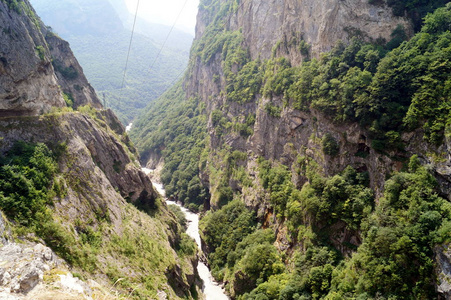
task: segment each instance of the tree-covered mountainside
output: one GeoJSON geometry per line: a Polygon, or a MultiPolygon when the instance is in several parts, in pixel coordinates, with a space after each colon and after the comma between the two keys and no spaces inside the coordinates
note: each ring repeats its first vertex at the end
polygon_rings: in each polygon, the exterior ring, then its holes
{"type": "MultiPolygon", "coordinates": [[[[344,41],[338,41],[330,51],[319,53],[309,44],[308,36],[288,31],[269,52],[248,42],[270,34],[248,22],[247,13],[256,15],[261,11],[245,1],[206,1],[201,1],[199,19],[205,27],[194,42],[189,70],[183,82],[162,97],[141,116],[131,135],[142,155],[143,162],[153,166],[163,160],[162,181],[168,188],[168,195],[183,202],[188,207],[205,211],[200,226],[213,275],[224,283],[229,294],[237,299],[448,299],[450,291],[446,286],[450,279],[444,252],[451,242],[450,165],[450,123],[448,86],[451,63],[451,5],[443,1],[370,1],[369,10],[384,9],[411,22],[415,35],[392,21],[390,40],[370,37],[364,32],[346,32],[344,41]]],[[[295,13],[305,1],[288,4],[278,1],[265,7],[272,14],[289,6],[295,13]]],[[[337,1],[337,7],[343,10],[360,1],[337,1]]],[[[310,22],[322,28],[311,19],[293,21],[287,27],[310,22]]]]}
{"type": "Polygon", "coordinates": [[[189,34],[174,30],[158,58],[157,56],[170,30],[168,26],[147,23],[142,20],[138,21],[132,44],[124,87],[122,85],[124,72],[131,34],[131,29],[123,24],[126,20],[122,21],[115,9],[108,0],[96,1],[49,1],[33,0],[32,4],[45,23],[53,28],[54,32],[68,40],[85,73],[101,100],[105,99],[105,105],[116,112],[124,124],[133,120],[146,105],[161,95],[174,81],[186,67],[192,38],[189,34]]]}

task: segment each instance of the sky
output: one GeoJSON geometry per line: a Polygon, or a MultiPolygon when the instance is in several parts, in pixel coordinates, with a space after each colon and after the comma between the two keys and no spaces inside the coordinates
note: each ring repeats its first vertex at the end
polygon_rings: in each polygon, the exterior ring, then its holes
{"type": "MultiPolygon", "coordinates": [[[[177,28],[188,32],[194,35],[194,31],[196,22],[196,17],[198,8],[199,0],[140,0],[138,15],[153,23],[157,23],[172,26],[180,12],[181,12],[180,16],[175,26],[177,28]],[[184,6],[185,1],[186,5],[184,6]]],[[[138,0],[125,0],[129,11],[134,15],[138,0]]]]}

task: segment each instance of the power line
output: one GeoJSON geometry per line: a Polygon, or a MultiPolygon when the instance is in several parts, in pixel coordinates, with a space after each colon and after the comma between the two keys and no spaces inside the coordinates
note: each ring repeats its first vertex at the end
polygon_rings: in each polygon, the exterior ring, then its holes
{"type": "MultiPolygon", "coordinates": [[[[137,3],[134,19],[131,36],[129,44],[128,52],[125,66],[124,71],[123,78],[121,86],[121,91],[124,87],[124,86],[126,74],[131,48],[136,23],[138,12],[140,0],[138,0],[137,3]]],[[[119,99],[119,107],[120,105],[120,97],[119,99]]]]}
{"type": "MultiPolygon", "coordinates": [[[[188,0],[186,0],[170,31],[166,38],[166,39],[161,48],[150,69],[152,69],[166,42],[173,29],[185,6],[188,0]]],[[[168,88],[161,93],[156,99],[160,97],[170,89],[180,78],[187,70],[189,67],[189,62],[188,64],[181,73],[178,74],[174,79],[168,86],[168,88]]],[[[244,5],[246,1],[242,0],[240,4],[236,9],[237,12],[244,5]]],[[[231,19],[233,15],[231,13],[228,18],[227,23],[230,23],[231,19]]],[[[212,39],[216,37],[216,36],[222,32],[218,31],[213,35],[212,39]]]]}
{"type": "Polygon", "coordinates": [[[183,11],[188,1],[189,0],[185,0],[185,1],[182,7],[173,24],[168,34],[167,35],[165,40],[157,55],[150,68],[150,70],[152,70],[163,49],[168,39],[174,28],[177,23],[177,22],[183,11]]]}
{"type": "MultiPolygon", "coordinates": [[[[185,1],[170,30],[166,37],[164,42],[152,64],[149,70],[153,69],[153,68],[163,49],[178,20],[186,5],[189,0],[185,0],[185,1]]],[[[126,65],[124,71],[124,73],[121,90],[124,86],[125,78],[129,57],[132,42],[137,16],[139,5],[139,0],[138,0],[133,26],[131,38],[127,56],[126,65]]],[[[161,97],[165,93],[167,92],[169,88],[173,86],[187,70],[189,67],[189,63],[180,74],[179,73],[169,85],[167,89],[160,94],[157,98],[161,97]]],[[[236,12],[247,2],[243,0],[240,4],[236,9],[236,12]]],[[[231,14],[228,18],[227,23],[230,23],[231,19],[233,15],[231,14]]],[[[220,33],[221,32],[216,32],[213,36],[213,38],[220,33]]],[[[119,98],[119,109],[120,107],[120,96],[119,98]]]]}

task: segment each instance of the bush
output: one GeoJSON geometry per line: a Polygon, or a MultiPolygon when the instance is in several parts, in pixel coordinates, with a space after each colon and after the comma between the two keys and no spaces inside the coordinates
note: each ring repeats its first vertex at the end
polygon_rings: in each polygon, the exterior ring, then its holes
{"type": "Polygon", "coordinates": [[[52,61],[52,64],[55,70],[61,74],[64,78],[69,80],[73,80],[77,78],[79,74],[73,66],[65,67],[61,61],[55,59],[55,60],[52,61]]]}
{"type": "Polygon", "coordinates": [[[63,93],[63,99],[64,99],[67,106],[68,107],[69,107],[73,108],[74,102],[73,98],[71,94],[63,93]]]}
{"type": "Polygon", "coordinates": [[[22,142],[17,142],[8,153],[7,156],[0,159],[0,206],[2,210],[9,218],[14,220],[24,226],[33,226],[38,221],[37,214],[46,214],[46,205],[51,204],[50,193],[53,178],[57,169],[57,164],[52,156],[52,152],[43,144],[29,144],[22,142]]]}
{"type": "Polygon", "coordinates": [[[270,103],[267,103],[265,106],[265,110],[268,114],[268,115],[279,118],[281,115],[282,108],[281,110],[281,108],[270,103]]]}
{"type": "Polygon", "coordinates": [[[44,62],[45,56],[45,50],[43,46],[40,45],[35,47],[36,53],[42,62],[43,60],[44,62]]]}
{"type": "Polygon", "coordinates": [[[332,156],[336,156],[339,152],[339,145],[335,138],[329,133],[327,133],[323,136],[322,141],[322,149],[324,154],[332,156]]]}

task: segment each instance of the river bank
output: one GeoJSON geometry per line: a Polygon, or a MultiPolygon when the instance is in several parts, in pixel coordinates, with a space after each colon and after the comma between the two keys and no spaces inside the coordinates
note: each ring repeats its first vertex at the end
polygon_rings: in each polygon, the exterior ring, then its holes
{"type": "MultiPolygon", "coordinates": [[[[213,278],[209,269],[205,263],[200,260],[199,261],[197,268],[199,275],[203,282],[203,286],[202,289],[206,300],[228,300],[229,298],[225,293],[223,289],[213,278]]],[[[200,253],[199,255],[203,255],[202,251],[200,234],[199,233],[199,215],[194,213],[193,213],[178,203],[167,199],[164,188],[162,184],[152,179],[152,182],[157,191],[164,197],[167,204],[170,205],[176,205],[181,208],[182,212],[184,213],[188,223],[188,226],[186,232],[189,236],[193,238],[198,246],[200,253]]],[[[151,169],[143,168],[143,170],[146,174],[150,174],[152,171],[151,169]]]]}

